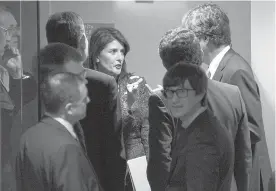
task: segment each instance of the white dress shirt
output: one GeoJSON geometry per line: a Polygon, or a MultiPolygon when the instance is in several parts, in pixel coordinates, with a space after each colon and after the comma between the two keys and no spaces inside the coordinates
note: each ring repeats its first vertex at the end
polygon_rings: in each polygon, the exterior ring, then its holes
{"type": "Polygon", "coordinates": [[[211,62],[208,69],[207,69],[206,73],[209,78],[212,79],[222,59],[227,52],[230,48],[229,44],[228,46],[225,47],[211,62]]]}

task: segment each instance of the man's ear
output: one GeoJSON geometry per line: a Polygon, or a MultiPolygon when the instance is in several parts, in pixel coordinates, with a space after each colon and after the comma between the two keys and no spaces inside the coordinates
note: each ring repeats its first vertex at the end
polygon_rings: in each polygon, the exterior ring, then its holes
{"type": "Polygon", "coordinates": [[[70,115],[73,115],[73,110],[72,103],[67,103],[65,106],[65,112],[70,115]]]}
{"type": "Polygon", "coordinates": [[[87,60],[86,59],[88,56],[88,41],[85,34],[83,34],[80,40],[79,46],[78,48],[82,55],[83,60],[87,60]]]}
{"type": "Polygon", "coordinates": [[[205,36],[204,35],[201,39],[204,46],[205,47],[208,45],[209,41],[209,37],[205,36]]]}

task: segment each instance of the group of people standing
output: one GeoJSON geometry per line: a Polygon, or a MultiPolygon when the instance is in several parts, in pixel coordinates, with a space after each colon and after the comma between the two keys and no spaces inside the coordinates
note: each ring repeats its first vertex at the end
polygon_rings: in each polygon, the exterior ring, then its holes
{"type": "Polygon", "coordinates": [[[163,79],[163,87],[153,90],[148,86],[144,77],[137,76],[127,71],[126,56],[130,49],[128,42],[119,30],[107,27],[95,29],[88,43],[82,18],[74,12],[59,12],[50,16],[46,25],[46,35],[48,44],[39,51],[38,58],[40,77],[40,95],[43,106],[43,115],[38,123],[29,129],[21,136],[19,148],[15,161],[16,189],[24,191],[41,190],[134,191],[133,181],[126,161],[145,155],[148,161],[147,178],[152,191],[189,191],[193,190],[224,191],[236,190],[241,191],[257,191],[265,189],[265,181],[271,176],[271,169],[263,166],[270,164],[266,149],[259,89],[250,66],[241,56],[232,49],[229,20],[227,16],[218,5],[207,3],[196,7],[184,15],[181,25],[166,32],[159,43],[159,54],[163,65],[167,70],[163,79]],[[210,66],[206,72],[201,68],[202,62],[210,66]],[[82,67],[85,60],[88,60],[89,68],[82,67]]]}

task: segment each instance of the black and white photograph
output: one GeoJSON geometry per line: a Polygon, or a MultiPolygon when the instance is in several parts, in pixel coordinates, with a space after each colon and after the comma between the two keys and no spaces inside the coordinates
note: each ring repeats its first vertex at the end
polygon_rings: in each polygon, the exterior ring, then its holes
{"type": "Polygon", "coordinates": [[[275,191],[275,53],[275,32],[276,5],[275,1],[195,1],[143,0],[99,1],[14,0],[0,2],[0,125],[1,155],[0,191],[275,191]]]}

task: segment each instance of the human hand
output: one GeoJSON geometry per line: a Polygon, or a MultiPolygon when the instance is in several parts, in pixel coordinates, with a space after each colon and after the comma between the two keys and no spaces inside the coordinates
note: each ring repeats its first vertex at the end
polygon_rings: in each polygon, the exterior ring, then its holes
{"type": "Polygon", "coordinates": [[[158,88],[153,89],[147,84],[145,84],[149,91],[153,94],[161,90],[163,90],[163,87],[162,86],[158,84],[157,87],[158,88]]]}
{"type": "Polygon", "coordinates": [[[18,49],[10,46],[8,45],[6,45],[5,48],[4,55],[3,53],[2,60],[4,61],[4,65],[3,65],[8,71],[10,75],[14,78],[21,78],[23,74],[22,73],[22,64],[21,55],[18,49]]]}
{"type": "Polygon", "coordinates": [[[139,79],[138,80],[132,83],[128,84],[127,85],[127,101],[129,108],[130,108],[137,98],[137,92],[139,84],[143,81],[143,78],[141,78],[138,76],[131,76],[130,78],[131,80],[135,79],[139,79]]]}

